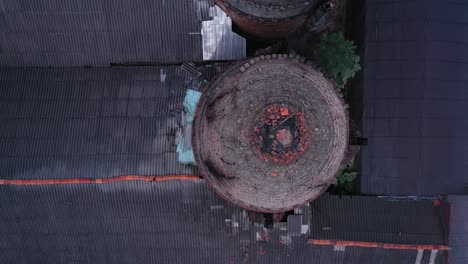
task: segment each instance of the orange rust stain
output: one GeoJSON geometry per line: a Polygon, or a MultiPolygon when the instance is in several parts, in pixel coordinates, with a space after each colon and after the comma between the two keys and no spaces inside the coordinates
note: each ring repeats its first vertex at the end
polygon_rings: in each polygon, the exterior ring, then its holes
{"type": "Polygon", "coordinates": [[[446,245],[427,245],[407,244],[403,244],[381,243],[370,242],[352,241],[345,241],[323,240],[314,240],[312,239],[308,241],[309,244],[320,245],[349,246],[369,248],[381,248],[388,249],[411,250],[436,250],[434,249],[443,250],[449,250],[450,248],[446,245]]]}
{"type": "Polygon", "coordinates": [[[130,181],[144,181],[148,182],[155,181],[157,182],[173,180],[191,180],[196,181],[202,178],[198,176],[188,175],[173,175],[151,176],[129,175],[123,176],[118,176],[107,178],[100,178],[96,179],[84,178],[60,179],[33,180],[16,180],[0,179],[0,185],[54,185],[77,184],[99,184],[115,182],[130,181]]]}

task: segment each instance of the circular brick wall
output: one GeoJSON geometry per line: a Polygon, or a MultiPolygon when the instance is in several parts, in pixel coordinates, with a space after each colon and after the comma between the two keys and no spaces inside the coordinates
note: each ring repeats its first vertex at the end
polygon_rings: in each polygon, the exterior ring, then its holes
{"type": "Polygon", "coordinates": [[[304,24],[310,12],[316,8],[319,0],[215,0],[216,4],[233,20],[236,25],[249,34],[263,38],[269,38],[273,39],[285,37],[293,32],[299,27],[304,24]]]}
{"type": "Polygon", "coordinates": [[[319,72],[305,63],[303,58],[285,55],[272,55],[259,57],[235,64],[227,69],[206,87],[198,105],[194,121],[193,140],[195,156],[201,173],[214,190],[225,199],[250,210],[264,212],[284,212],[302,205],[318,197],[331,184],[341,165],[348,145],[348,118],[344,103],[334,85],[319,72]]]}

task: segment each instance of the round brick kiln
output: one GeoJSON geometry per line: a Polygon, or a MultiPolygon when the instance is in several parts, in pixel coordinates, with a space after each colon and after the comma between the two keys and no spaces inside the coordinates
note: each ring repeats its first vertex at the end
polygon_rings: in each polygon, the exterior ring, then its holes
{"type": "Polygon", "coordinates": [[[310,12],[316,8],[319,0],[215,0],[216,4],[227,13],[238,27],[251,35],[266,38],[279,38],[284,37],[291,33],[304,24],[310,12]]]}
{"type": "Polygon", "coordinates": [[[221,74],[205,88],[197,108],[194,123],[193,136],[194,152],[200,172],[213,189],[223,198],[247,209],[262,212],[284,212],[302,205],[316,198],[330,186],[342,163],[348,146],[348,120],[346,108],[335,86],[319,72],[305,63],[303,58],[285,55],[267,55],[234,64],[221,74]]]}

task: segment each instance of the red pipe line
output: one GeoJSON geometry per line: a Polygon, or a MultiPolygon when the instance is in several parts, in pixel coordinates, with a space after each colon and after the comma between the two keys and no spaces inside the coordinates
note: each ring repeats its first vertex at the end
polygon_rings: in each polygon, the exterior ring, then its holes
{"type": "Polygon", "coordinates": [[[308,242],[309,244],[320,245],[347,246],[350,246],[368,248],[379,248],[388,249],[411,250],[448,250],[451,248],[446,245],[427,245],[407,244],[403,244],[381,243],[371,242],[349,241],[323,240],[318,240],[310,239],[308,242]]]}
{"type": "Polygon", "coordinates": [[[87,178],[57,179],[49,179],[41,180],[43,179],[31,180],[18,180],[0,179],[0,185],[52,185],[75,184],[99,184],[116,182],[133,181],[143,181],[150,182],[155,181],[157,182],[173,180],[189,180],[196,181],[201,179],[201,177],[192,175],[173,175],[151,176],[129,175],[123,176],[118,176],[107,178],[99,178],[95,179],[87,178]]]}

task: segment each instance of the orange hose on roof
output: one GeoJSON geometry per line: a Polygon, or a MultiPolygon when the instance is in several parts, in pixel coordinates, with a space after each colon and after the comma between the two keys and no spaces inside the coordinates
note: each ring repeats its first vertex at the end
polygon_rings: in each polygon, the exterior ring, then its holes
{"type": "Polygon", "coordinates": [[[95,179],[89,178],[83,178],[61,179],[48,179],[20,180],[0,179],[0,185],[54,185],[77,184],[99,184],[116,182],[135,181],[143,181],[150,182],[155,181],[157,182],[175,180],[189,180],[196,181],[201,179],[201,177],[192,175],[172,175],[152,176],[130,175],[123,176],[118,176],[107,178],[99,178],[95,179]]]}
{"type": "Polygon", "coordinates": [[[355,241],[333,240],[324,240],[311,239],[307,242],[314,245],[343,246],[349,246],[354,247],[373,248],[393,249],[404,250],[449,250],[450,248],[446,245],[430,245],[408,244],[403,244],[383,243],[369,242],[355,241]]]}

